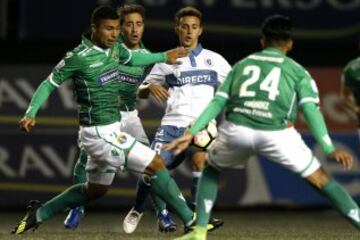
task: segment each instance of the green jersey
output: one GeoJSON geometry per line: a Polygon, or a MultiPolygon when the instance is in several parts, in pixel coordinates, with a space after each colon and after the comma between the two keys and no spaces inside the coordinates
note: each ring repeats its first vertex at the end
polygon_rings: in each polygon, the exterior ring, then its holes
{"type": "Polygon", "coordinates": [[[343,80],[344,85],[353,90],[353,93],[357,104],[360,105],[360,57],[354,59],[347,64],[342,75],[342,82],[343,80]]]}
{"type": "Polygon", "coordinates": [[[289,124],[293,124],[296,118],[297,110],[298,105],[308,102],[312,102],[319,103],[318,91],[315,82],[307,71],[300,65],[290,58],[273,48],[269,48],[259,52],[255,53],[245,58],[236,64],[225,81],[219,88],[216,96],[222,96],[228,99],[226,106],[226,119],[238,125],[244,125],[255,129],[270,130],[278,130],[286,128],[289,124]]]}
{"type": "MultiPolygon", "coordinates": [[[[121,65],[119,65],[119,82],[120,80],[119,89],[119,97],[120,105],[119,107],[120,111],[131,111],[135,109],[137,93],[137,90],[139,86],[143,81],[146,73],[151,66],[141,67],[136,67],[121,65]]],[[[140,50],[129,50],[129,51],[145,53],[150,53],[142,43],[140,50]]],[[[122,39],[119,37],[119,41],[121,44],[122,39]]]]}
{"type": "MultiPolygon", "coordinates": [[[[157,62],[163,62],[167,59],[165,54],[150,54],[143,59],[143,56],[135,55],[117,41],[111,49],[103,49],[95,45],[84,36],[82,43],[72,51],[68,52],[53,70],[45,82],[49,81],[53,86],[57,87],[68,79],[73,79],[74,94],[78,104],[79,122],[83,125],[104,125],[120,120],[118,93],[119,86],[119,64],[134,63],[140,65],[151,64],[157,62]]],[[[28,110],[26,116],[35,116],[37,111],[37,99],[41,94],[35,94],[28,110]]],[[[41,93],[43,89],[39,91],[41,93]]]]}

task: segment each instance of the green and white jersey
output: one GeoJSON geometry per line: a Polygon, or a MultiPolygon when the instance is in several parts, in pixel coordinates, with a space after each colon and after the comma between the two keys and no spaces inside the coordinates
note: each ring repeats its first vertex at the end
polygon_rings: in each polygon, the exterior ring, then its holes
{"type": "Polygon", "coordinates": [[[262,51],[252,54],[235,64],[224,83],[220,86],[216,95],[228,99],[226,107],[226,119],[238,125],[244,125],[255,129],[268,130],[278,130],[286,128],[289,124],[293,124],[296,118],[297,110],[298,105],[309,102],[319,103],[319,99],[317,87],[315,82],[307,71],[299,64],[276,49],[272,48],[268,48],[262,51]]]}
{"type": "Polygon", "coordinates": [[[344,85],[353,90],[353,93],[357,104],[360,105],[360,57],[354,59],[348,63],[344,69],[342,76],[342,80],[344,85]]]}
{"type": "Polygon", "coordinates": [[[117,43],[110,49],[103,49],[95,45],[84,36],[81,44],[71,51],[67,53],[65,57],[61,60],[53,70],[47,79],[53,85],[57,87],[67,80],[72,78],[74,87],[74,92],[78,105],[79,123],[85,125],[104,125],[120,120],[120,115],[118,110],[119,106],[118,95],[119,64],[126,64],[131,58],[131,53],[125,48],[121,44],[117,43]]]}
{"type": "MultiPolygon", "coordinates": [[[[139,86],[143,81],[146,73],[153,65],[145,67],[136,67],[121,65],[119,65],[119,82],[120,80],[119,89],[120,111],[132,111],[135,109],[137,94],[137,90],[139,86]]],[[[134,52],[150,53],[142,43],[140,50],[133,50],[134,52]]],[[[122,43],[122,38],[118,38],[120,44],[121,42],[126,49],[126,45],[122,43]]],[[[132,50],[128,49],[129,51],[133,51],[132,50]]]]}

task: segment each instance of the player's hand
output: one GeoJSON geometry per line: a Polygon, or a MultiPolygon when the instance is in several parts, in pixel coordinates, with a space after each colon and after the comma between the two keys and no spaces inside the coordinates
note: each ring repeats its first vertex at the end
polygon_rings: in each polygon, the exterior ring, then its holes
{"type": "Polygon", "coordinates": [[[169,150],[174,149],[174,154],[177,155],[181,153],[183,151],[188,148],[192,140],[193,136],[190,132],[186,131],[183,136],[178,138],[167,144],[165,144],[163,145],[163,149],[168,151],[169,150]]]}
{"type": "Polygon", "coordinates": [[[181,47],[177,47],[179,48],[172,49],[166,52],[167,54],[167,62],[165,63],[172,64],[181,64],[181,61],[176,60],[179,58],[180,58],[188,56],[188,55],[190,51],[188,48],[181,47]]]}
{"type": "Polygon", "coordinates": [[[24,117],[19,121],[19,125],[20,129],[28,133],[29,133],[36,124],[36,122],[35,118],[27,117],[26,116],[24,117]]]}
{"type": "Polygon", "coordinates": [[[167,89],[160,85],[156,84],[150,84],[148,88],[151,94],[155,99],[157,102],[162,103],[160,102],[165,102],[169,96],[167,89]]]}
{"type": "Polygon", "coordinates": [[[352,168],[353,164],[353,158],[351,154],[345,151],[339,150],[337,150],[328,155],[328,157],[335,160],[343,165],[344,170],[349,170],[352,168]]]}

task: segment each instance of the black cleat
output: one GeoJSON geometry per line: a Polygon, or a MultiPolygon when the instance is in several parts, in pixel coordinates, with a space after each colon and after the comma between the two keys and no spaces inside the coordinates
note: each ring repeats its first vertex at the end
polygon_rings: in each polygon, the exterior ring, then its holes
{"type": "Polygon", "coordinates": [[[40,223],[37,222],[36,217],[36,213],[39,207],[40,209],[41,205],[40,201],[35,200],[31,200],[28,205],[27,208],[27,212],[25,216],[12,231],[11,233],[14,234],[21,234],[30,229],[36,230],[40,224],[40,223]]]}
{"type": "MultiPolygon", "coordinates": [[[[211,232],[219,228],[224,224],[224,220],[220,219],[212,218],[211,217],[207,226],[207,231],[210,232],[211,232]]],[[[185,234],[193,231],[196,225],[196,223],[195,218],[193,222],[190,226],[185,226],[184,228],[184,232],[185,234]]]]}

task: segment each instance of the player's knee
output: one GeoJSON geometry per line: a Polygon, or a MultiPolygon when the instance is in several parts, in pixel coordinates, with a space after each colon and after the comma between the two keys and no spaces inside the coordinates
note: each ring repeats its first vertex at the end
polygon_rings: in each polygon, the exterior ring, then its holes
{"type": "Polygon", "coordinates": [[[86,192],[87,196],[91,199],[97,199],[103,197],[107,192],[109,188],[109,186],[98,184],[91,183],[87,183],[86,188],[86,192]]]}
{"type": "Polygon", "coordinates": [[[154,158],[151,162],[147,167],[144,172],[145,174],[150,176],[154,175],[155,172],[162,170],[166,168],[164,162],[163,158],[156,154],[154,158]]]}
{"type": "Polygon", "coordinates": [[[306,178],[308,182],[316,188],[319,189],[323,188],[330,180],[329,176],[327,174],[323,168],[321,167],[318,169],[313,173],[307,177],[306,178]]]}

